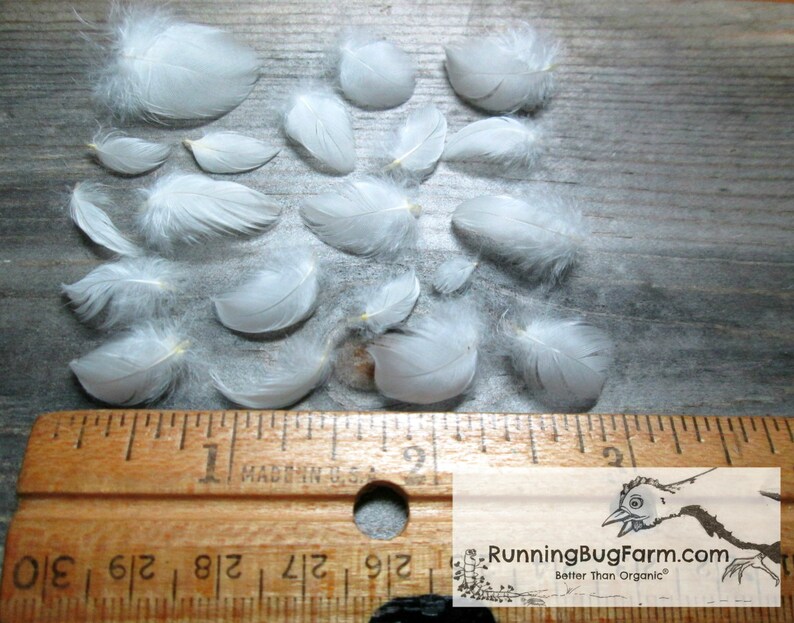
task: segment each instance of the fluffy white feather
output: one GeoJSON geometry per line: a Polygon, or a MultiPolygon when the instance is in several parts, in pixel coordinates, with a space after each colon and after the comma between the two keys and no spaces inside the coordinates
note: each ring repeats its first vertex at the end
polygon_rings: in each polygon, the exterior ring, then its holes
{"type": "Polygon", "coordinates": [[[214,180],[201,174],[174,173],[160,179],[151,187],[143,191],[145,201],[139,216],[139,225],[147,241],[158,248],[167,249],[176,241],[194,243],[202,239],[221,235],[252,234],[265,229],[275,223],[280,213],[280,207],[265,195],[235,182],[214,180]]]}
{"type": "Polygon", "coordinates": [[[475,106],[491,112],[503,113],[534,109],[543,103],[551,93],[553,64],[558,48],[557,44],[537,32],[527,23],[498,34],[471,38],[446,46],[446,67],[449,80],[457,94],[475,106]]]}
{"type": "Polygon", "coordinates": [[[112,15],[108,60],[100,75],[95,91],[97,97],[119,116],[164,120],[210,119],[225,114],[245,100],[258,78],[259,64],[254,51],[234,40],[228,33],[212,27],[178,21],[168,10],[149,6],[118,6],[112,15]]]}
{"type": "Polygon", "coordinates": [[[284,116],[283,125],[286,135],[292,140],[300,144],[315,158],[336,172],[343,174],[350,173],[355,167],[356,158],[354,136],[350,116],[344,103],[338,96],[327,90],[320,88],[300,90],[292,95],[289,106],[284,116]]]}
{"type": "Polygon", "coordinates": [[[83,233],[95,243],[119,255],[126,256],[139,256],[144,252],[129,240],[117,229],[104,209],[109,208],[113,203],[98,184],[82,182],[75,185],[71,195],[69,206],[70,217],[83,233]]]}
{"type": "Polygon", "coordinates": [[[325,193],[307,200],[301,209],[301,214],[308,227],[325,243],[347,252],[365,256],[392,257],[414,244],[417,237],[417,219],[421,212],[421,207],[412,203],[403,187],[387,180],[375,178],[365,178],[347,183],[338,193],[325,193]]]}
{"type": "Polygon", "coordinates": [[[120,261],[99,266],[78,282],[70,285],[62,285],[62,289],[75,307],[75,312],[83,322],[90,321],[106,309],[108,311],[101,326],[108,327],[124,324],[128,325],[156,315],[161,311],[165,303],[173,297],[178,277],[174,265],[160,258],[129,258],[120,261]]]}
{"type": "Polygon", "coordinates": [[[285,342],[279,354],[277,363],[267,372],[259,383],[254,386],[238,391],[231,389],[221,381],[217,374],[212,375],[216,387],[226,398],[235,403],[252,409],[276,409],[294,404],[325,382],[331,369],[331,345],[329,340],[310,335],[298,335],[285,342]]]}
{"type": "Polygon", "coordinates": [[[401,333],[386,334],[377,339],[368,349],[375,362],[375,382],[379,391],[386,396],[406,403],[430,404],[449,399],[461,394],[469,388],[474,378],[478,361],[479,323],[476,314],[468,303],[458,302],[437,306],[432,313],[401,333]]]}
{"type": "Polygon", "coordinates": [[[404,321],[412,312],[420,293],[420,285],[413,269],[387,282],[381,284],[368,295],[364,310],[359,318],[369,330],[375,333],[382,333],[404,321]]]}
{"type": "Polygon", "coordinates": [[[390,170],[397,171],[418,179],[423,179],[432,173],[443,151],[447,128],[447,123],[443,114],[434,106],[430,105],[413,112],[397,130],[388,148],[387,153],[390,163],[386,168],[390,170]]]}
{"type": "Polygon", "coordinates": [[[278,154],[279,148],[263,141],[234,132],[220,131],[205,134],[200,140],[185,140],[184,144],[191,150],[196,161],[203,170],[212,173],[240,173],[255,169],[267,163],[278,154]]]}
{"type": "Polygon", "coordinates": [[[260,333],[279,330],[289,327],[308,317],[315,309],[319,289],[317,260],[311,251],[300,249],[281,252],[270,259],[267,267],[239,287],[214,299],[214,304],[220,321],[230,329],[246,333],[260,333]]]}
{"type": "Polygon", "coordinates": [[[173,387],[185,363],[185,355],[190,345],[188,341],[177,335],[173,330],[156,327],[152,325],[145,325],[133,330],[124,337],[108,342],[84,356],[71,362],[70,367],[87,393],[99,400],[114,405],[129,406],[152,401],[163,395],[173,387]]]}
{"type": "Polygon", "coordinates": [[[452,136],[444,151],[443,158],[448,161],[483,161],[501,164],[510,169],[530,166],[538,155],[540,132],[528,122],[508,117],[496,117],[478,121],[467,125],[452,136]]]}
{"type": "Polygon", "coordinates": [[[88,146],[101,164],[112,171],[127,175],[136,175],[148,172],[162,165],[170,154],[171,147],[165,144],[150,142],[138,138],[130,137],[119,131],[100,132],[95,135],[88,146]]]}
{"type": "Polygon", "coordinates": [[[396,45],[390,42],[378,39],[364,32],[353,32],[346,36],[340,47],[339,72],[339,80],[341,88],[346,97],[359,106],[366,108],[382,109],[395,107],[407,101],[413,93],[415,86],[415,69],[410,57],[396,45]]]}
{"type": "Polygon", "coordinates": [[[469,284],[474,271],[478,265],[478,262],[462,257],[456,257],[445,261],[438,267],[433,277],[433,286],[435,290],[442,294],[450,294],[461,291],[469,284]]]}
{"type": "Polygon", "coordinates": [[[506,328],[508,352],[514,367],[529,386],[539,392],[539,398],[552,406],[576,409],[588,408],[596,402],[602,390],[612,358],[612,343],[603,331],[579,319],[556,320],[544,319],[520,320],[516,325],[507,324],[506,328]]]}
{"type": "Polygon", "coordinates": [[[554,282],[560,279],[572,265],[584,233],[579,213],[569,208],[554,196],[537,196],[525,200],[506,195],[476,197],[457,206],[452,218],[455,227],[481,245],[481,248],[514,264],[529,277],[554,282]]]}

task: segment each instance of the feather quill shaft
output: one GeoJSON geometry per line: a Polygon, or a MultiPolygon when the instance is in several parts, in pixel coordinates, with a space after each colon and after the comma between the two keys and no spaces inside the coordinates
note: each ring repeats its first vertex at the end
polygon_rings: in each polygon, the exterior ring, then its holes
{"type": "Polygon", "coordinates": [[[139,225],[147,241],[155,247],[168,250],[175,241],[194,243],[200,240],[221,235],[249,235],[262,231],[275,223],[280,213],[280,207],[265,195],[243,185],[228,181],[218,181],[199,174],[174,173],[162,178],[143,192],[145,199],[139,218],[139,225]]]}
{"type": "Polygon", "coordinates": [[[548,319],[521,319],[517,324],[506,326],[507,349],[514,367],[530,388],[537,391],[541,400],[551,405],[576,410],[591,407],[597,400],[602,390],[612,358],[612,343],[603,331],[579,319],[554,320],[548,319]]]}
{"type": "Polygon", "coordinates": [[[398,172],[421,180],[432,173],[444,149],[444,145],[447,129],[447,123],[443,114],[434,106],[430,105],[413,112],[397,130],[387,151],[390,162],[385,170],[398,172]]]}
{"type": "Polygon", "coordinates": [[[185,363],[185,356],[190,344],[170,329],[159,328],[152,325],[145,325],[133,330],[123,337],[106,343],[82,357],[71,362],[70,367],[87,393],[105,403],[121,406],[130,406],[153,401],[167,392],[174,386],[185,363]]]}
{"type": "Polygon", "coordinates": [[[358,181],[348,182],[338,193],[324,193],[308,200],[301,208],[301,216],[309,228],[325,243],[349,253],[371,257],[393,257],[414,244],[417,237],[417,219],[421,212],[421,207],[411,202],[403,187],[389,181],[376,178],[364,178],[358,181]]]}
{"type": "Polygon", "coordinates": [[[483,161],[501,164],[508,169],[527,167],[533,163],[539,153],[539,139],[540,133],[527,122],[508,117],[496,117],[482,120],[469,124],[452,136],[444,151],[443,158],[448,161],[483,161]]]}
{"type": "Polygon", "coordinates": [[[474,271],[478,265],[478,261],[473,261],[463,257],[456,257],[443,262],[437,269],[433,278],[433,286],[436,291],[442,294],[452,294],[461,291],[469,284],[474,271]]]}
{"type": "Polygon", "coordinates": [[[104,209],[111,207],[110,199],[98,184],[84,182],[76,184],[72,192],[69,207],[70,216],[73,221],[85,235],[95,243],[119,255],[135,257],[140,255],[144,252],[129,240],[117,229],[104,209]]]}
{"type": "Polygon", "coordinates": [[[167,301],[172,298],[175,290],[177,277],[174,266],[161,258],[131,258],[98,266],[81,280],[71,285],[63,285],[62,289],[75,307],[75,312],[82,321],[87,322],[93,319],[105,310],[108,312],[101,326],[107,328],[123,324],[128,325],[156,315],[160,312],[167,301]]]}
{"type": "Polygon", "coordinates": [[[313,253],[307,250],[284,251],[272,259],[267,267],[251,279],[234,290],[214,299],[215,308],[221,322],[230,329],[246,333],[261,333],[285,329],[307,318],[315,309],[319,290],[318,275],[318,265],[313,253]]]}
{"type": "Polygon", "coordinates": [[[350,116],[342,100],[332,92],[319,88],[311,88],[294,92],[283,120],[284,131],[291,140],[303,146],[312,156],[337,173],[344,174],[350,173],[354,169],[356,160],[354,136],[350,116]]]}
{"type": "Polygon", "coordinates": [[[279,354],[278,360],[257,384],[242,390],[233,390],[223,383],[217,374],[213,374],[213,380],[216,387],[225,397],[236,404],[255,409],[276,409],[294,404],[325,382],[331,370],[331,342],[327,339],[321,339],[312,335],[301,335],[292,338],[285,343],[279,354]]]}
{"type": "Polygon", "coordinates": [[[413,269],[379,286],[368,296],[364,311],[359,318],[369,330],[377,334],[382,333],[404,321],[412,312],[420,293],[420,285],[413,269]]]}
{"type": "Polygon", "coordinates": [[[196,161],[203,170],[212,173],[240,173],[250,171],[262,166],[274,158],[278,154],[279,149],[263,141],[234,132],[219,131],[205,134],[200,140],[184,140],[184,145],[190,149],[196,161]]]}
{"type": "Polygon", "coordinates": [[[387,397],[407,403],[426,404],[436,403],[458,396],[467,390],[473,382],[478,361],[479,327],[478,318],[467,303],[458,302],[438,306],[431,315],[424,318],[402,333],[388,333],[378,338],[367,350],[375,361],[375,382],[379,391],[387,397]]]}
{"type": "Polygon", "coordinates": [[[529,277],[554,282],[561,279],[574,262],[578,248],[584,234],[580,214],[570,209],[554,196],[537,196],[525,200],[505,195],[476,197],[459,205],[453,215],[453,224],[461,232],[480,244],[483,249],[514,264],[529,277]]]}
{"type": "Polygon", "coordinates": [[[246,99],[258,78],[259,64],[254,51],[234,40],[228,33],[212,27],[178,21],[168,10],[144,5],[116,8],[111,16],[112,27],[107,62],[101,73],[95,92],[96,97],[122,118],[138,117],[150,120],[169,121],[216,118],[230,111],[246,99]]]}
{"type": "Polygon", "coordinates": [[[137,138],[126,136],[123,132],[115,131],[101,132],[92,137],[93,142],[87,146],[94,151],[93,152],[97,160],[109,170],[126,175],[137,175],[151,171],[162,165],[169,156],[171,149],[169,145],[150,142],[137,138]]]}

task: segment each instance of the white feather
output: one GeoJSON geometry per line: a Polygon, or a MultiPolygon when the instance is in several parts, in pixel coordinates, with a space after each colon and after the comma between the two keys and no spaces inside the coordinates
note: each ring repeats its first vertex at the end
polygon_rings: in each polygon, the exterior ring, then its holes
{"type": "Polygon", "coordinates": [[[169,156],[171,149],[170,145],[150,142],[138,138],[130,137],[119,131],[99,132],[92,138],[93,142],[89,145],[98,161],[104,166],[112,171],[127,175],[136,175],[148,172],[162,165],[169,156]]]}
{"type": "Polygon", "coordinates": [[[87,393],[101,401],[114,405],[127,406],[153,401],[171,389],[176,382],[185,362],[185,354],[190,344],[171,330],[147,325],[135,329],[123,337],[106,343],[84,356],[71,362],[70,367],[87,393]]]}
{"type": "Polygon", "coordinates": [[[102,326],[109,327],[121,324],[129,324],[157,315],[175,292],[177,277],[173,264],[159,258],[130,258],[97,267],[81,280],[71,285],[62,285],[62,289],[75,307],[75,312],[83,322],[90,321],[104,310],[108,310],[102,326]]]}
{"type": "Polygon", "coordinates": [[[388,149],[387,153],[390,160],[387,170],[396,170],[415,178],[422,179],[432,173],[443,151],[447,128],[447,123],[443,114],[434,106],[430,105],[413,112],[397,130],[388,149]]]}
{"type": "Polygon", "coordinates": [[[554,196],[538,196],[525,200],[505,195],[479,197],[466,201],[457,207],[452,218],[454,226],[480,244],[482,248],[514,264],[529,277],[554,282],[560,279],[572,265],[584,233],[580,214],[570,209],[554,196]]]}
{"type": "Polygon", "coordinates": [[[148,242],[158,248],[168,249],[174,241],[194,243],[202,239],[221,235],[252,234],[265,229],[275,223],[280,213],[280,207],[264,194],[237,183],[228,181],[218,181],[199,174],[174,173],[160,179],[151,188],[144,190],[145,202],[139,215],[139,225],[148,242]]]}
{"type": "Polygon", "coordinates": [[[329,341],[312,335],[299,335],[286,342],[280,351],[277,363],[266,373],[261,381],[254,386],[238,391],[231,389],[221,381],[217,374],[212,375],[216,387],[229,401],[254,409],[276,409],[294,404],[326,381],[331,368],[331,347],[329,341]]]}
{"type": "Polygon", "coordinates": [[[201,168],[209,173],[240,173],[255,169],[263,165],[275,157],[280,149],[266,142],[234,132],[219,131],[206,134],[199,140],[185,140],[184,144],[192,151],[194,157],[201,168]]]}
{"type": "Polygon", "coordinates": [[[508,117],[496,117],[482,120],[469,124],[452,136],[444,151],[443,158],[448,161],[483,161],[502,164],[506,168],[517,168],[530,166],[539,153],[539,144],[540,132],[527,122],[508,117]]]}
{"type": "Polygon", "coordinates": [[[437,269],[433,278],[433,286],[435,290],[442,294],[451,294],[459,291],[465,288],[469,283],[474,271],[478,265],[478,261],[473,261],[463,257],[456,257],[443,262],[437,269]]]}
{"type": "Polygon", "coordinates": [[[77,183],[72,192],[69,207],[71,218],[84,234],[95,243],[119,255],[126,256],[139,256],[144,252],[120,233],[104,210],[111,206],[111,201],[99,185],[87,182],[77,183]]]}
{"type": "Polygon", "coordinates": [[[245,100],[258,78],[259,64],[254,50],[235,41],[228,33],[212,27],[181,22],[164,9],[145,6],[134,7],[128,6],[114,11],[108,63],[103,69],[95,91],[98,98],[120,116],[164,120],[209,119],[225,114],[245,100]]]}
{"type": "Polygon", "coordinates": [[[279,330],[289,327],[308,317],[315,309],[319,289],[318,278],[318,264],[312,252],[300,249],[279,253],[269,261],[269,265],[250,280],[233,290],[214,299],[215,308],[221,322],[230,329],[246,333],[260,333],[279,330]]]}
{"type": "Polygon", "coordinates": [[[369,330],[375,333],[382,333],[404,321],[412,312],[420,293],[420,285],[413,269],[395,278],[382,284],[367,296],[367,301],[360,319],[369,330]]]}
{"type": "Polygon", "coordinates": [[[602,390],[611,361],[612,344],[607,335],[601,330],[578,319],[558,320],[537,319],[531,321],[523,320],[516,326],[507,325],[508,351],[515,368],[530,387],[540,392],[540,399],[555,406],[578,409],[590,407],[596,402],[602,390]]]}
{"type": "Polygon", "coordinates": [[[293,94],[283,122],[286,135],[292,140],[300,144],[315,158],[338,173],[346,174],[354,170],[356,159],[355,144],[350,116],[342,100],[330,91],[319,89],[299,90],[293,94]]]}
{"type": "Polygon", "coordinates": [[[379,391],[386,396],[406,403],[429,404],[439,402],[460,395],[470,387],[475,375],[478,357],[479,327],[477,316],[468,303],[457,302],[438,306],[430,316],[424,318],[403,333],[386,334],[377,339],[368,349],[375,362],[375,382],[379,391]]]}
{"type": "Polygon", "coordinates": [[[417,236],[417,219],[421,212],[421,207],[412,203],[402,187],[392,182],[375,178],[364,178],[357,181],[348,182],[339,193],[325,193],[307,200],[301,209],[301,214],[308,227],[322,240],[329,245],[350,253],[366,256],[392,257],[415,243],[417,236]]]}
{"type": "Polygon", "coordinates": [[[366,33],[360,32],[348,34],[340,47],[339,78],[341,88],[346,97],[361,107],[379,109],[392,108],[405,102],[412,96],[415,86],[415,69],[410,57],[393,43],[378,39],[366,33]]]}
{"type": "Polygon", "coordinates": [[[476,37],[446,46],[446,67],[449,80],[457,94],[475,106],[491,112],[514,112],[520,109],[531,110],[542,104],[549,96],[553,87],[552,76],[553,64],[557,51],[556,43],[539,34],[528,23],[504,32],[482,37],[476,37]]]}

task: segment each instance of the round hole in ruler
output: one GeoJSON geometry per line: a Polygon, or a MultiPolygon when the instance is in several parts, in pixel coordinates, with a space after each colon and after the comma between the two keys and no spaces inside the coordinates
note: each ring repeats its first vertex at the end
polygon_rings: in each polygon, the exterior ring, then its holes
{"type": "Polygon", "coordinates": [[[407,524],[409,513],[407,497],[400,487],[388,482],[382,481],[370,483],[362,488],[358,493],[354,507],[354,521],[361,532],[371,538],[383,540],[389,540],[401,534],[407,524]]]}

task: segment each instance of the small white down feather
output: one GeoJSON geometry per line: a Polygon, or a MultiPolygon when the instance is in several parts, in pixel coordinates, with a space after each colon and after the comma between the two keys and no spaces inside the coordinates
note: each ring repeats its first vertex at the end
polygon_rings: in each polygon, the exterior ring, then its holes
{"type": "Polygon", "coordinates": [[[266,142],[234,132],[220,131],[205,134],[202,138],[195,140],[186,139],[183,144],[190,149],[197,163],[204,171],[221,174],[247,172],[262,166],[275,157],[280,152],[278,148],[266,142]]]}
{"type": "Polygon", "coordinates": [[[433,172],[444,149],[444,145],[447,129],[447,123],[443,114],[434,106],[430,105],[415,111],[409,115],[404,124],[398,127],[387,149],[387,155],[390,161],[385,170],[394,173],[398,173],[410,178],[421,180],[428,176],[433,172]]]}
{"type": "Polygon", "coordinates": [[[403,322],[411,313],[416,303],[420,293],[420,285],[413,269],[412,269],[395,278],[380,284],[367,294],[363,313],[360,314],[359,319],[367,329],[377,334],[381,333],[403,322]]]}
{"type": "Polygon", "coordinates": [[[105,210],[111,206],[112,202],[99,184],[87,182],[82,182],[75,185],[70,198],[69,211],[71,219],[86,236],[95,243],[121,256],[138,256],[143,254],[143,250],[126,238],[114,225],[105,210]]]}
{"type": "Polygon", "coordinates": [[[509,117],[495,117],[474,122],[464,127],[451,137],[443,153],[444,161],[478,161],[498,164],[508,170],[529,167],[540,153],[540,131],[528,122],[509,117]]]}
{"type": "Polygon", "coordinates": [[[170,145],[151,142],[128,136],[116,130],[105,132],[100,132],[95,135],[88,146],[98,161],[109,170],[126,175],[139,175],[153,170],[162,165],[169,156],[171,149],[170,145]]]}
{"type": "Polygon", "coordinates": [[[441,294],[451,294],[459,292],[468,286],[474,271],[478,267],[478,262],[464,257],[456,257],[445,261],[438,267],[433,277],[433,286],[435,290],[441,294]]]}

